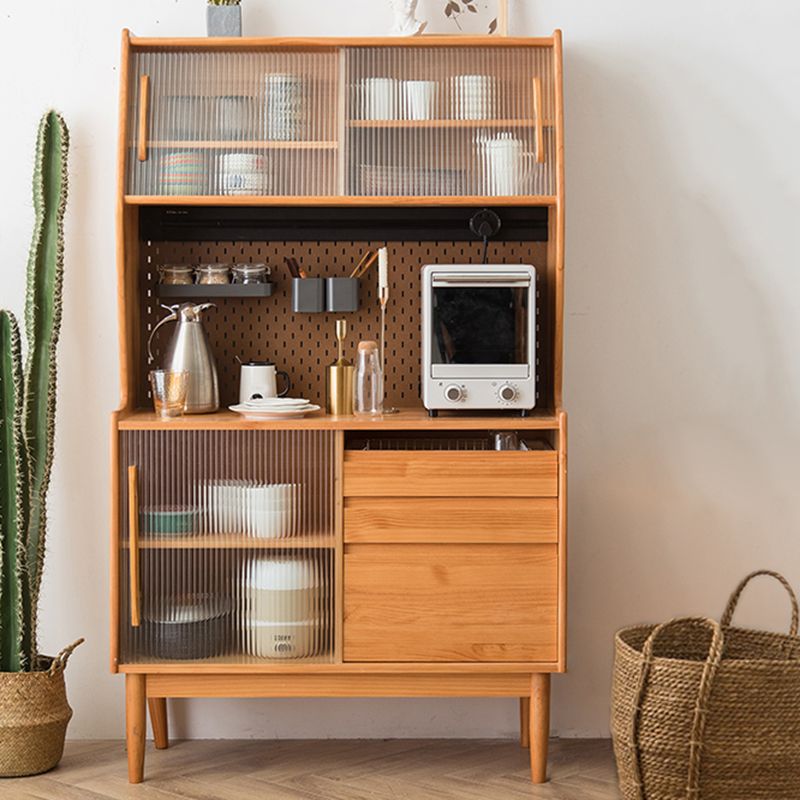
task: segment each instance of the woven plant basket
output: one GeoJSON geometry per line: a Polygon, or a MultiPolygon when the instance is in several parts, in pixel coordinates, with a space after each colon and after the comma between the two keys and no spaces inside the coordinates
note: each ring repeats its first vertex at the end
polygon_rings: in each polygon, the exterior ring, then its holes
{"type": "Polygon", "coordinates": [[[800,796],[800,646],[797,597],[786,580],[776,572],[758,571],[745,578],[731,596],[721,622],[703,618],[678,619],[656,626],[629,627],[617,633],[612,704],[612,731],[621,791],[624,800],[798,800],[800,796]],[[791,598],[792,618],[789,636],[730,627],[739,597],[749,581],[758,575],[769,575],[782,583],[791,598]]]}
{"type": "Polygon", "coordinates": [[[67,726],[72,714],[66,695],[64,672],[70,654],[84,639],[80,639],[53,658],[39,657],[37,671],[16,673],[0,672],[0,777],[20,777],[44,772],[56,766],[62,757],[67,726]]]}

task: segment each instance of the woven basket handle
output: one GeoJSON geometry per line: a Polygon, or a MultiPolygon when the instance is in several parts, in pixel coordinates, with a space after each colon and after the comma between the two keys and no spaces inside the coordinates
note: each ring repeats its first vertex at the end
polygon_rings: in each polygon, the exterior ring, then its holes
{"type": "Polygon", "coordinates": [[[791,622],[789,634],[797,637],[800,611],[796,594],[787,580],[779,573],[768,570],[760,570],[752,573],[745,578],[741,582],[731,595],[720,623],[723,628],[731,627],[732,618],[742,593],[751,580],[759,576],[769,576],[779,581],[786,590],[790,598],[792,611],[791,622]]]}
{"type": "Polygon", "coordinates": [[[660,635],[670,628],[691,626],[707,628],[713,633],[700,682],[694,712],[691,733],[686,799],[693,800],[699,799],[699,782],[701,753],[709,699],[715,676],[721,661],[724,643],[724,634],[719,624],[712,619],[697,617],[674,619],[656,626],[646,641],[642,650],[643,661],[635,696],[635,708],[632,723],[632,741],[634,745],[634,777],[638,792],[638,800],[646,800],[641,767],[640,729],[644,700],[654,659],[653,653],[655,644],[660,635]]]}
{"type": "Polygon", "coordinates": [[[64,670],[67,664],[69,658],[74,650],[85,641],[83,637],[61,650],[53,660],[49,669],[49,674],[52,676],[64,670]]]}

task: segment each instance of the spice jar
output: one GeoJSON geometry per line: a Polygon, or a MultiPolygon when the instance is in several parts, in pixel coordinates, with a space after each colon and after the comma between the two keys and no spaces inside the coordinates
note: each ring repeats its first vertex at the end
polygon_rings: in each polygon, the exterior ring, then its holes
{"type": "Polygon", "coordinates": [[[204,264],[198,266],[196,270],[197,279],[197,283],[202,285],[221,284],[226,284],[230,283],[230,267],[226,264],[204,264]]]}
{"type": "Polygon", "coordinates": [[[185,285],[193,283],[193,268],[189,266],[167,264],[158,267],[159,277],[159,283],[167,285],[185,285]]]}
{"type": "Polygon", "coordinates": [[[268,282],[271,271],[268,265],[261,263],[255,263],[251,264],[234,264],[232,267],[232,283],[237,284],[263,284],[268,282]]]}

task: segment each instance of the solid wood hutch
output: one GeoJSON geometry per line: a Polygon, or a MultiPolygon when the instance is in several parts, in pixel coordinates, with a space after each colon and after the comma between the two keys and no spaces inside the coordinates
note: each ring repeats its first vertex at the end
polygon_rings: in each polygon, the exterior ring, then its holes
{"type": "MultiPolygon", "coordinates": [[[[147,706],[157,748],[168,745],[166,698],[507,696],[520,698],[521,742],[529,748],[533,782],[546,779],[550,676],[566,669],[566,416],[562,408],[564,186],[561,34],[541,38],[465,37],[274,39],[144,39],[124,33],[122,47],[117,240],[121,405],[112,418],[111,670],[125,674],[129,780],[143,780],[147,706]],[[445,413],[430,419],[420,401],[420,267],[427,263],[481,263],[485,247],[468,228],[473,212],[493,208],[504,226],[486,245],[489,262],[529,263],[537,266],[537,407],[530,415],[445,413]],[[340,312],[294,313],[284,258],[294,256],[312,277],[347,277],[366,248],[387,245],[391,291],[386,324],[386,406],[400,409],[375,420],[315,413],[301,419],[253,423],[226,409],[238,399],[238,358],[274,361],[293,381],[292,395],[325,405],[325,367],[337,356],[333,325],[340,312]],[[204,321],[218,367],[222,411],[164,421],[155,416],[149,394],[147,340],[165,305],[208,288],[159,284],[159,266],[262,261],[272,266],[272,294],[255,298],[235,284],[218,291],[204,321]],[[522,152],[510,175],[485,162],[486,140],[513,139],[522,152]],[[526,446],[512,452],[486,447],[495,431],[515,431],[526,446]]],[[[358,311],[347,313],[349,357],[359,340],[378,338],[379,310],[374,271],[361,280],[358,311]]],[[[165,325],[153,340],[155,366],[172,333],[165,325]]]]}

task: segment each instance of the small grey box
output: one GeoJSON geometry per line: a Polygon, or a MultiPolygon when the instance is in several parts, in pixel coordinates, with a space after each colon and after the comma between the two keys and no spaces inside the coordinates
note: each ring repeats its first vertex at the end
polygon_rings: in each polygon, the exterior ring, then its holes
{"type": "Polygon", "coordinates": [[[207,33],[209,37],[242,37],[241,5],[215,5],[209,4],[206,11],[207,21],[207,33]]]}
{"type": "Polygon", "coordinates": [[[325,308],[325,278],[292,278],[292,309],[294,313],[310,313],[323,312],[325,308]]]}
{"type": "Polygon", "coordinates": [[[359,278],[336,277],[326,278],[327,288],[327,311],[332,312],[353,312],[358,310],[359,306],[359,278]]]}

